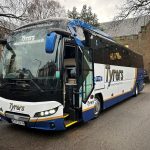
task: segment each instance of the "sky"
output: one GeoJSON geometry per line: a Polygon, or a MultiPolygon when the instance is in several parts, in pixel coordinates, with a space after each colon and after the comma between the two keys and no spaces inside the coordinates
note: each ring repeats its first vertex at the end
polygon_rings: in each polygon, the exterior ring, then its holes
{"type": "Polygon", "coordinates": [[[115,15],[117,15],[118,11],[118,7],[119,7],[124,4],[124,2],[127,0],[72,0],[74,1],[68,0],[58,0],[62,6],[63,5],[67,10],[70,9],[71,11],[74,6],[78,8],[77,9],[80,13],[80,9],[81,10],[83,5],[86,4],[89,6],[91,6],[94,13],[96,13],[98,16],[99,22],[105,22],[112,21],[115,15]]]}

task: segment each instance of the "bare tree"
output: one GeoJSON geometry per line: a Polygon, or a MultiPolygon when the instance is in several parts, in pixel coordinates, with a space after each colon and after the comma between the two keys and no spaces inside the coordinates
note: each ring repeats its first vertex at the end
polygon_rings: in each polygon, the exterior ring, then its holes
{"type": "Polygon", "coordinates": [[[81,18],[80,17],[80,13],[78,12],[76,7],[73,7],[72,11],[68,10],[68,18],[77,19],[81,18]]]}
{"type": "Polygon", "coordinates": [[[45,19],[51,17],[64,17],[66,13],[64,7],[61,6],[59,2],[57,2],[54,0],[1,0],[0,3],[0,25],[4,27],[6,26],[6,22],[9,22],[14,24],[17,25],[23,24],[27,22],[31,22],[36,20],[45,19]]]}
{"type": "Polygon", "coordinates": [[[86,22],[87,23],[88,23],[96,27],[100,27],[100,23],[99,22],[96,14],[92,12],[92,8],[90,6],[88,7],[87,5],[83,5],[83,7],[81,11],[82,12],[78,12],[76,6],[75,8],[74,6],[72,11],[68,10],[68,17],[74,19],[79,19],[86,22]]]}
{"type": "Polygon", "coordinates": [[[150,13],[150,0],[126,0],[126,2],[121,8],[120,6],[120,11],[118,15],[115,18],[115,20],[122,20],[126,19],[126,18],[131,16],[135,17],[139,17],[145,15],[149,15],[150,13]]]}
{"type": "Polygon", "coordinates": [[[51,17],[66,17],[66,13],[64,7],[61,6],[60,3],[54,0],[32,0],[30,5],[27,9],[27,12],[28,20],[31,21],[37,20],[44,19],[51,17]]]}
{"type": "Polygon", "coordinates": [[[9,27],[11,28],[13,24],[18,25],[19,25],[23,22],[27,21],[27,14],[26,16],[27,9],[30,5],[30,1],[26,0],[4,0],[0,1],[0,25],[5,28],[9,28],[9,27]],[[9,26],[8,22],[9,22],[11,26],[9,26]]]}

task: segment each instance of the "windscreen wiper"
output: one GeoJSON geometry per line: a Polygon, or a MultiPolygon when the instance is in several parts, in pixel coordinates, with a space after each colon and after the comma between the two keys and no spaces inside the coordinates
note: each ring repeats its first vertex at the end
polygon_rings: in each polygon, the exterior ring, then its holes
{"type": "MultiPolygon", "coordinates": [[[[9,80],[12,80],[12,81],[25,81],[26,82],[26,81],[31,81],[33,84],[40,92],[44,92],[44,90],[40,88],[40,86],[38,86],[33,79],[12,79],[12,78],[9,78],[9,80]]],[[[21,82],[20,83],[19,82],[17,83],[17,82],[16,83],[12,83],[12,82],[7,82],[3,84],[2,86],[0,87],[0,89],[4,88],[5,86],[7,86],[7,85],[15,85],[15,86],[18,86],[19,84],[21,85],[21,82]],[[18,83],[19,83],[19,84],[18,83]]],[[[22,83],[22,85],[24,84],[22,83]]]]}
{"type": "Polygon", "coordinates": [[[29,79],[36,87],[39,91],[40,89],[40,92],[44,92],[44,90],[40,88],[41,87],[37,84],[36,83],[33,79],[29,79]]]}

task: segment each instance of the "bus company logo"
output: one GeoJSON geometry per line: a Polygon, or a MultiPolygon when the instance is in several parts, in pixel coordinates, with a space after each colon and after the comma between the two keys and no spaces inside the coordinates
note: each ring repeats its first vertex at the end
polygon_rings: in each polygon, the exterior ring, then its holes
{"type": "Polygon", "coordinates": [[[35,40],[35,36],[22,36],[22,41],[34,41],[35,40]]]}
{"type": "Polygon", "coordinates": [[[103,81],[103,77],[101,76],[96,76],[95,78],[95,82],[99,82],[103,81]]]}
{"type": "Polygon", "coordinates": [[[12,110],[16,111],[14,110],[20,111],[24,111],[24,108],[26,107],[19,105],[15,105],[12,103],[10,103],[10,108],[9,106],[10,111],[14,111],[12,110]]]}
{"type": "Polygon", "coordinates": [[[106,82],[110,83],[109,84],[108,86],[110,86],[111,82],[116,81],[122,81],[124,78],[123,70],[119,70],[115,69],[111,70],[109,65],[107,66],[106,67],[106,71],[107,69],[106,76],[106,82]]]}

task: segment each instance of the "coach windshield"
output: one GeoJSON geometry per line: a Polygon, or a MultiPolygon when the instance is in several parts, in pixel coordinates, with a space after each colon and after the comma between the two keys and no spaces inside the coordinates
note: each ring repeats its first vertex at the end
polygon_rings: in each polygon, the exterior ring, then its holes
{"type": "MultiPolygon", "coordinates": [[[[0,86],[0,90],[4,90],[3,94],[9,91],[21,92],[20,94],[19,92],[20,97],[23,97],[25,91],[30,91],[30,95],[33,92],[37,92],[56,91],[61,88],[60,73],[60,63],[59,59],[60,55],[60,51],[62,47],[62,43],[59,37],[56,41],[54,52],[51,54],[46,53],[45,50],[45,44],[46,36],[50,31],[46,28],[34,28],[36,29],[31,28],[33,29],[28,29],[22,30],[13,34],[7,41],[7,44],[4,49],[2,55],[1,63],[0,86]]],[[[6,94],[3,97],[7,98],[8,94],[6,94]]],[[[37,100],[35,97],[35,101],[37,100]]]]}

